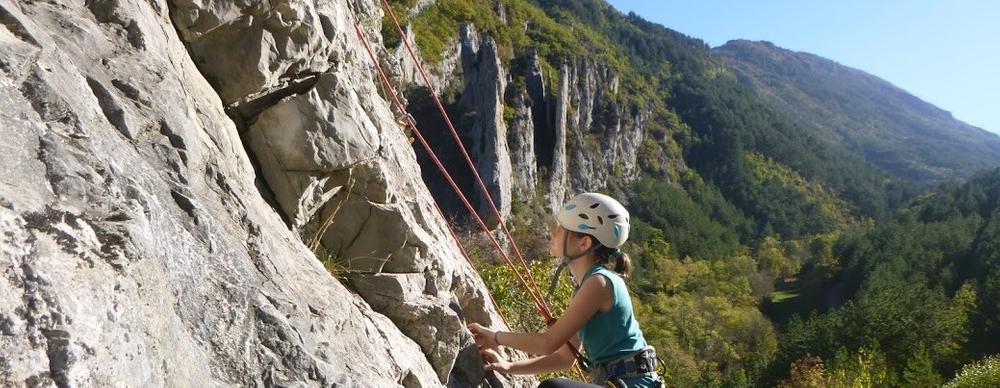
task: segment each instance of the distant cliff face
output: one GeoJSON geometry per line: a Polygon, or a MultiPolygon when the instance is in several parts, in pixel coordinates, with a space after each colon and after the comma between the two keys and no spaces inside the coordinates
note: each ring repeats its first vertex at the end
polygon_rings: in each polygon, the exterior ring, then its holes
{"type": "Polygon", "coordinates": [[[801,125],[812,130],[828,142],[839,145],[896,176],[926,184],[933,184],[947,179],[968,177],[975,171],[1000,165],[1000,136],[958,121],[949,113],[936,107],[877,77],[814,55],[786,50],[767,42],[754,42],[737,40],[713,50],[742,81],[757,90],[760,96],[801,125]]]}
{"type": "MultiPolygon", "coordinates": [[[[374,2],[254,1],[154,1],[20,2],[0,0],[0,131],[2,137],[0,189],[0,385],[234,385],[423,386],[533,385],[529,380],[501,381],[497,375],[485,376],[464,322],[471,320],[501,327],[497,314],[486,302],[484,285],[458,252],[420,179],[419,164],[374,81],[372,67],[352,29],[356,19],[378,47],[381,12],[374,2]],[[334,278],[307,245],[316,241],[320,259],[337,267],[347,287],[334,278]]],[[[470,105],[488,106],[488,95],[470,105]]]]}
{"type": "MultiPolygon", "coordinates": [[[[432,83],[436,91],[457,90],[448,110],[497,207],[505,218],[509,215],[512,201],[538,202],[550,212],[555,212],[567,198],[580,192],[609,190],[614,185],[626,185],[640,177],[640,148],[647,137],[646,125],[651,116],[650,110],[620,102],[619,77],[611,68],[584,58],[563,65],[555,72],[544,71],[534,50],[517,53],[509,63],[501,61],[492,37],[477,32],[475,25],[462,25],[455,47],[455,60],[432,65],[432,83]],[[448,78],[441,74],[460,74],[461,78],[448,78]]],[[[411,89],[409,109],[416,113],[418,123],[431,138],[436,150],[467,195],[474,200],[481,216],[496,225],[496,220],[464,161],[459,156],[454,140],[444,134],[447,130],[436,108],[430,107],[431,101],[421,79],[409,68],[416,65],[404,57],[405,48],[399,47],[396,53],[398,78],[411,89]]],[[[451,188],[441,183],[441,177],[428,157],[420,157],[425,179],[435,195],[445,203],[457,204],[450,209],[457,214],[464,213],[451,188]]],[[[666,155],[661,162],[684,166],[679,154],[671,161],[666,155]]]]}

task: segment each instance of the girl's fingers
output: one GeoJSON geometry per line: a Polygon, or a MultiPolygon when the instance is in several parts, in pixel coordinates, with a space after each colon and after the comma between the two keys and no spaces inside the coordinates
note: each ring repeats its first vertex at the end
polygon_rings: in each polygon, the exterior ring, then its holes
{"type": "Polygon", "coordinates": [[[483,334],[485,328],[475,323],[470,323],[467,327],[471,333],[472,333],[477,344],[482,344],[486,339],[483,334]]]}

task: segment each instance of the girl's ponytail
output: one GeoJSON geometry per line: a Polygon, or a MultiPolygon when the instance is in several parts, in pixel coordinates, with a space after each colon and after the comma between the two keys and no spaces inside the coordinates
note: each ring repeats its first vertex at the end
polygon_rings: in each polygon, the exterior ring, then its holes
{"type": "Polygon", "coordinates": [[[624,252],[617,248],[611,248],[601,245],[596,249],[595,253],[598,258],[598,263],[603,264],[610,264],[612,270],[619,274],[623,278],[628,279],[633,269],[630,257],[624,252]]]}
{"type": "Polygon", "coordinates": [[[619,250],[617,254],[614,258],[614,264],[612,269],[626,279],[630,277],[633,268],[630,257],[626,253],[619,250]]]}

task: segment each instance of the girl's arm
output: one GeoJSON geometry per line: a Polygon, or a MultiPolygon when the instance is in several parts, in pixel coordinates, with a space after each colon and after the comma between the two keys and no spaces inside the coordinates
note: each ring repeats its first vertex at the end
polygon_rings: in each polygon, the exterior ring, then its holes
{"type": "Polygon", "coordinates": [[[521,333],[501,332],[494,336],[495,332],[475,323],[468,325],[475,337],[477,345],[484,348],[493,348],[499,345],[507,346],[533,354],[548,355],[556,352],[595,314],[611,299],[611,287],[607,279],[603,276],[591,276],[583,284],[571,301],[564,315],[551,326],[547,331],[540,333],[521,333]]]}
{"type": "MultiPolygon", "coordinates": [[[[550,354],[546,355],[513,362],[508,362],[502,359],[495,351],[487,349],[482,352],[482,355],[487,364],[486,370],[494,370],[505,373],[522,375],[548,373],[570,369],[575,361],[575,358],[569,347],[564,344],[559,350],[550,354]]],[[[574,337],[573,342],[575,346],[579,347],[580,341],[574,337]]]]}

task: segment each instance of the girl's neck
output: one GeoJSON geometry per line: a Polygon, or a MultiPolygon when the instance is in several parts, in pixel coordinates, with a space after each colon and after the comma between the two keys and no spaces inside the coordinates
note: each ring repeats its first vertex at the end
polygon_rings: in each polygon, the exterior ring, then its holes
{"type": "Polygon", "coordinates": [[[574,283],[579,287],[579,283],[590,268],[594,266],[596,262],[595,258],[591,255],[587,255],[573,260],[569,262],[568,267],[573,278],[574,283]]]}

